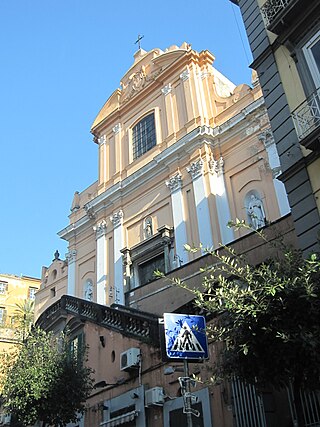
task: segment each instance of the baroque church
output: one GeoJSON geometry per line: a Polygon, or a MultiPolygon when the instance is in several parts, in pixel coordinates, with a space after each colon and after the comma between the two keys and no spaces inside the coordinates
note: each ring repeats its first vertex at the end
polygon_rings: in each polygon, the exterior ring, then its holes
{"type": "MultiPolygon", "coordinates": [[[[196,313],[188,290],[173,286],[167,279],[178,277],[192,288],[201,286],[200,268],[214,262],[205,249],[229,245],[239,253],[245,253],[252,263],[259,263],[271,255],[253,232],[228,228],[228,222],[237,218],[246,221],[255,229],[264,228],[270,240],[280,235],[289,243],[295,245],[294,230],[285,189],[278,177],[281,169],[257,75],[252,73],[252,87],[245,84],[236,86],[214,67],[214,56],[207,50],[197,52],[187,43],[162,50],[157,48],[147,52],[140,48],[135,54],[133,64],[99,112],[91,128],[94,143],[98,145],[99,167],[97,180],[84,190],[74,193],[68,224],[57,234],[68,243],[68,252],[62,260],[57,253],[51,265],[42,269],[41,287],[36,296],[36,323],[47,330],[58,331],[68,327],[75,343],[84,342],[89,346],[89,364],[95,371],[96,388],[87,403],[88,409],[78,424],[82,427],[127,425],[141,427],[187,425],[183,385],[179,376],[183,363],[165,360],[161,352],[161,334],[158,323],[165,313],[196,313]],[[203,247],[199,252],[186,251],[185,245],[203,247]],[[162,272],[164,277],[155,277],[155,270],[162,272]]],[[[259,395],[253,387],[236,380],[231,384],[208,385],[210,367],[217,358],[216,346],[208,341],[209,359],[202,363],[189,363],[189,372],[204,379],[192,389],[193,426],[215,426],[226,427],[247,425],[244,417],[255,417],[255,427],[264,426],[265,420],[280,417],[284,426],[290,417],[289,408],[279,415],[268,390],[259,395]]]]}

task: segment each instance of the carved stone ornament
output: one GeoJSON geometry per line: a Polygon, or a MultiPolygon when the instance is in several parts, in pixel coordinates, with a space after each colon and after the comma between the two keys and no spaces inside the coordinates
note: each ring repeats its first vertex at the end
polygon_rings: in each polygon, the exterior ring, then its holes
{"type": "Polygon", "coordinates": [[[191,177],[193,180],[197,178],[202,175],[204,163],[202,159],[200,157],[200,159],[196,161],[191,163],[189,167],[186,168],[187,172],[190,173],[191,177]]]}
{"type": "Polygon", "coordinates": [[[97,239],[102,236],[106,234],[107,230],[107,221],[105,220],[103,220],[99,222],[94,226],[93,225],[93,229],[96,235],[96,237],[97,239]]]}
{"type": "Polygon", "coordinates": [[[172,89],[170,82],[168,85],[164,86],[161,90],[161,91],[165,96],[171,93],[172,89]]]}
{"type": "Polygon", "coordinates": [[[258,139],[262,142],[263,142],[266,148],[271,145],[275,143],[274,138],[272,133],[271,128],[267,128],[269,129],[266,129],[258,135],[258,139]]]}
{"type": "Polygon", "coordinates": [[[180,74],[180,78],[183,82],[188,80],[190,76],[190,72],[189,69],[187,69],[180,74]]]}
{"type": "Polygon", "coordinates": [[[96,215],[92,206],[88,203],[87,203],[84,207],[86,211],[86,213],[89,218],[90,219],[94,219],[96,215]]]}
{"type": "Polygon", "coordinates": [[[169,178],[170,179],[166,181],[166,185],[170,190],[172,192],[179,190],[182,186],[182,176],[180,172],[177,173],[177,174],[169,178]]]}
{"type": "Polygon", "coordinates": [[[213,159],[209,160],[208,164],[210,172],[213,173],[217,174],[219,177],[224,171],[224,160],[222,156],[217,160],[213,159]]]}
{"type": "Polygon", "coordinates": [[[124,211],[120,210],[119,211],[115,213],[111,216],[110,215],[110,220],[112,223],[114,227],[115,227],[121,224],[123,217],[123,212],[124,211]]]}
{"type": "Polygon", "coordinates": [[[204,71],[201,71],[200,75],[201,79],[203,79],[207,78],[210,74],[207,70],[202,70],[204,71]]]}
{"type": "Polygon", "coordinates": [[[103,135],[97,139],[99,145],[102,145],[106,143],[107,139],[106,140],[106,135],[103,135]]]}
{"type": "Polygon", "coordinates": [[[77,251],[75,250],[71,250],[65,254],[66,259],[69,265],[75,262],[76,260],[77,251]]]}
{"type": "Polygon", "coordinates": [[[136,71],[130,75],[128,79],[120,82],[122,89],[121,99],[120,102],[123,103],[127,101],[133,97],[141,90],[150,82],[156,79],[157,76],[162,73],[162,68],[158,69],[158,70],[151,74],[147,74],[144,66],[141,66],[140,70],[136,71]]]}
{"type": "Polygon", "coordinates": [[[113,130],[114,133],[117,134],[121,131],[121,124],[119,123],[115,125],[112,130],[113,130]]]}

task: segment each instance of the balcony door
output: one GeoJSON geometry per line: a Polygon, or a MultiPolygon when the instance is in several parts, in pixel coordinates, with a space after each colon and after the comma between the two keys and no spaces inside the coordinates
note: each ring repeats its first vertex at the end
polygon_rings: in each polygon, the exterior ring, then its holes
{"type": "Polygon", "coordinates": [[[303,46],[303,52],[305,56],[312,77],[316,88],[320,88],[320,30],[303,46]]]}

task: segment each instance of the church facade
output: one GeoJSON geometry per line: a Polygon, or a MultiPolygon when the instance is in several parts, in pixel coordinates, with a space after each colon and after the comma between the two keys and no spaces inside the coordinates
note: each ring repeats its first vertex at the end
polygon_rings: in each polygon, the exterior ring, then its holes
{"type": "MultiPolygon", "coordinates": [[[[264,226],[272,239],[281,234],[290,243],[295,244],[290,210],[284,186],[278,179],[281,169],[258,80],[254,73],[251,87],[244,84],[236,86],[212,66],[215,57],[208,51],[197,52],[185,43],[181,46],[135,52],[133,64],[97,115],[91,130],[99,151],[99,168],[97,181],[81,192],[75,192],[68,223],[58,235],[69,243],[65,260],[56,255],[52,265],[43,268],[41,287],[36,297],[36,317],[43,328],[57,331],[67,326],[75,339],[81,335],[89,346],[89,362],[95,370],[96,389],[88,403],[88,412],[81,421],[83,426],[103,425],[172,426],[185,422],[183,386],[174,372],[181,370],[181,364],[176,364],[174,369],[161,357],[158,321],[166,313],[192,313],[192,293],[169,285],[165,278],[179,277],[191,286],[201,286],[199,268],[213,261],[205,249],[231,245],[240,253],[246,253],[251,261],[258,263],[270,255],[254,234],[229,228],[228,222],[237,218],[250,223],[256,230],[264,226]],[[185,245],[202,247],[197,253],[187,251],[185,245]],[[157,269],[166,277],[157,279],[153,274],[157,269]]],[[[222,426],[242,425],[240,408],[249,392],[251,410],[262,405],[256,392],[235,381],[233,385],[221,384],[217,386],[198,385],[194,393],[193,407],[202,415],[193,419],[194,425],[205,426],[217,425],[222,426]]],[[[210,381],[209,368],[217,356],[214,343],[209,343],[209,361],[203,364],[192,364],[190,372],[210,381]]],[[[255,416],[262,426],[265,410],[255,416]]]]}

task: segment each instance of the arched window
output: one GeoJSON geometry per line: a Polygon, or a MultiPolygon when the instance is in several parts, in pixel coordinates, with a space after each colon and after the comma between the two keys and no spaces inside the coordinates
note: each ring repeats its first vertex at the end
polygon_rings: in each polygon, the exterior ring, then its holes
{"type": "Polygon", "coordinates": [[[133,156],[133,160],[134,160],[141,156],[152,148],[156,145],[156,140],[155,123],[154,112],[146,116],[135,125],[132,130],[132,138],[133,156]]]}

